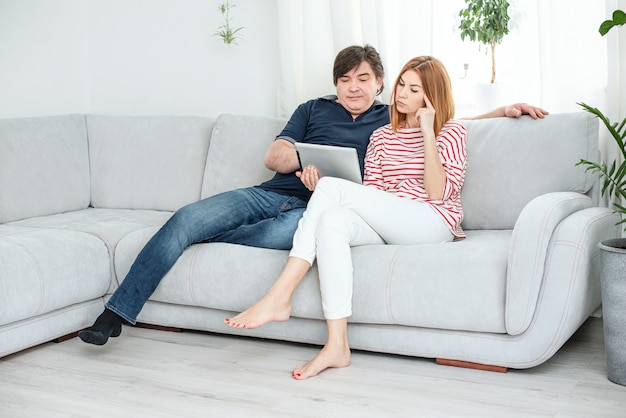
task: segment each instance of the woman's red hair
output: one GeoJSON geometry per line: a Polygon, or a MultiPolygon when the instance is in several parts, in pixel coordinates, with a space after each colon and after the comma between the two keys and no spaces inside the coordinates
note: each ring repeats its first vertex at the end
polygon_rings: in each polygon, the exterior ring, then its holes
{"type": "Polygon", "coordinates": [[[395,94],[402,75],[408,71],[415,71],[421,79],[423,91],[430,101],[435,110],[434,132],[437,135],[445,123],[454,117],[455,112],[455,108],[450,79],[446,69],[442,62],[431,56],[419,56],[408,61],[401,70],[394,84],[391,96],[390,117],[392,128],[396,133],[402,126],[406,126],[406,115],[397,111],[395,104],[395,94]]]}

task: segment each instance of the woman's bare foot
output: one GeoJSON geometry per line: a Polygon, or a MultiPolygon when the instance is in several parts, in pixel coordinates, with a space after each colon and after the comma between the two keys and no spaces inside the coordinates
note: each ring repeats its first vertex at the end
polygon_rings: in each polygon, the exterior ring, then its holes
{"type": "Polygon", "coordinates": [[[331,346],[327,344],[312,360],[295,368],[292,373],[292,377],[297,380],[303,380],[317,375],[324,370],[328,368],[339,368],[349,366],[351,359],[351,355],[349,347],[343,344],[339,346],[331,346]]]}
{"type": "Polygon", "coordinates": [[[311,266],[311,263],[303,259],[290,256],[283,270],[276,281],[265,295],[258,301],[248,309],[232,318],[226,318],[224,321],[226,325],[236,328],[254,329],[270,322],[274,322],[285,321],[289,319],[291,310],[291,298],[295,290],[311,266]]]}
{"type": "Polygon", "coordinates": [[[226,318],[224,321],[226,325],[236,328],[241,328],[252,329],[257,328],[267,323],[285,321],[290,318],[291,304],[277,301],[271,297],[265,296],[256,303],[246,310],[232,318],[226,318]]]}

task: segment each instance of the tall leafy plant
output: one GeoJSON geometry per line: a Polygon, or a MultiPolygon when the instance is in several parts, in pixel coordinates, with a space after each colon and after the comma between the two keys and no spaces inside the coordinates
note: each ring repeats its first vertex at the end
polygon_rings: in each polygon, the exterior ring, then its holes
{"type": "MultiPolygon", "coordinates": [[[[621,163],[616,159],[609,164],[602,162],[594,162],[582,159],[577,165],[586,166],[586,171],[590,171],[598,174],[602,183],[602,187],[601,192],[603,196],[608,195],[611,199],[616,212],[620,213],[622,217],[618,224],[626,224],[626,207],[622,206],[626,199],[626,117],[620,122],[612,122],[598,109],[583,103],[578,103],[583,109],[591,113],[600,119],[614,140],[621,154],[621,163]]],[[[613,14],[611,20],[604,21],[599,28],[599,32],[603,36],[607,34],[611,28],[621,26],[626,24],[626,14],[620,10],[616,10],[613,14]]],[[[626,225],[624,228],[626,232],[626,225]]]]}
{"type": "Polygon", "coordinates": [[[509,2],[506,0],[465,0],[466,7],[459,12],[460,21],[461,39],[467,38],[472,41],[488,46],[491,52],[492,71],[491,72],[491,83],[494,84],[496,77],[496,62],[495,53],[496,45],[501,43],[505,35],[509,34],[509,28],[508,26],[510,18],[508,14],[509,2]]]}

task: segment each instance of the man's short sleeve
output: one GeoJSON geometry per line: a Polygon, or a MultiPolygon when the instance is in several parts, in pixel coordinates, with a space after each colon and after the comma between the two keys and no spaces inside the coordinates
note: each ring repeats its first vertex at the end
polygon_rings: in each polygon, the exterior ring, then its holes
{"type": "Polygon", "coordinates": [[[311,109],[315,100],[310,100],[299,105],[294,112],[285,126],[276,139],[284,139],[292,142],[302,142],[305,138],[305,137],[309,123],[309,119],[311,114],[311,109]]]}

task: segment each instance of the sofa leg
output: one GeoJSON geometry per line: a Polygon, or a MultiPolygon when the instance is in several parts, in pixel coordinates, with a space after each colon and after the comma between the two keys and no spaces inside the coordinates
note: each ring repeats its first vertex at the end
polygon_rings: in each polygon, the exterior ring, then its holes
{"type": "Polygon", "coordinates": [[[436,363],[440,365],[452,366],[466,368],[488,371],[503,373],[505,373],[508,371],[507,367],[499,366],[488,365],[463,361],[437,358],[436,363]]]}
{"type": "Polygon", "coordinates": [[[79,331],[64,335],[52,340],[51,341],[51,342],[56,343],[60,343],[73,338],[77,337],[79,331]]]}
{"type": "Polygon", "coordinates": [[[157,330],[163,331],[176,332],[182,332],[182,329],[177,327],[173,327],[157,325],[149,324],[145,323],[137,322],[135,326],[142,328],[157,330]]]}
{"type": "MultiPolygon", "coordinates": [[[[181,328],[155,325],[144,323],[139,323],[135,323],[137,327],[157,330],[173,332],[180,332],[184,331],[181,328]]],[[[78,336],[79,330],[56,338],[50,341],[56,343],[60,343],[76,337],[78,336]]]]}

